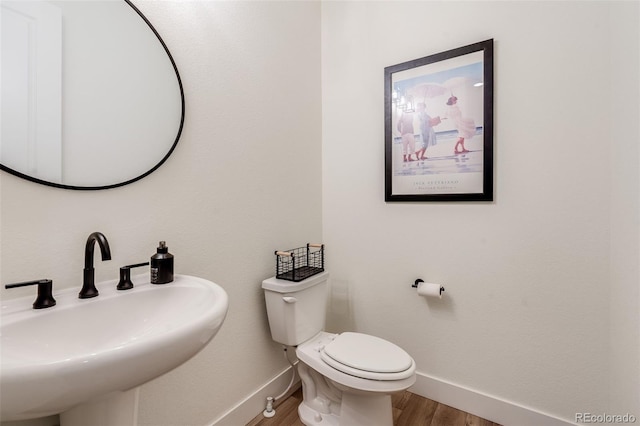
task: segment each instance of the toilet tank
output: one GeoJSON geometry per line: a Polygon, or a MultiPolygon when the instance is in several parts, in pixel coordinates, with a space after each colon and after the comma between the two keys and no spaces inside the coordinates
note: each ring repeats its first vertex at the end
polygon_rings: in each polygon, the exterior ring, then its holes
{"type": "Polygon", "coordinates": [[[324,329],[326,316],[327,296],[327,283],[329,274],[325,271],[299,282],[287,281],[273,277],[263,281],[262,286],[265,293],[266,308],[272,337],[274,341],[290,346],[296,346],[311,338],[324,329]]]}

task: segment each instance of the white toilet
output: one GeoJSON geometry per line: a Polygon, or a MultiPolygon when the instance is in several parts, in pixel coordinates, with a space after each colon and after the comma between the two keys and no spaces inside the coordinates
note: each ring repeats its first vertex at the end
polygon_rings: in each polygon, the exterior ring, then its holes
{"type": "Polygon", "coordinates": [[[304,425],[381,426],[393,425],[391,399],[391,393],[407,390],[415,381],[415,362],[403,349],[383,339],[360,333],[347,332],[336,334],[324,332],[329,274],[325,271],[299,282],[270,278],[263,282],[268,317],[273,340],[287,346],[297,346],[298,372],[302,380],[303,401],[297,410],[304,425]]]}

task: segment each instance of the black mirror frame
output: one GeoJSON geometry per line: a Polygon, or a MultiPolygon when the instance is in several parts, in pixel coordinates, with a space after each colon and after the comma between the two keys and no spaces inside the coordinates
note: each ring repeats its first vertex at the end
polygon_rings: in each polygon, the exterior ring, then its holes
{"type": "Polygon", "coordinates": [[[82,186],[68,185],[47,181],[19,172],[0,163],[0,169],[11,174],[29,181],[49,186],[63,189],[80,190],[98,190],[109,189],[124,186],[140,180],[153,172],[161,166],[169,157],[175,149],[180,138],[183,129],[185,117],[185,98],[182,81],[177,67],[173,57],[164,41],[158,32],[151,23],[137,7],[129,0],[122,0],[126,3],[137,13],[155,35],[166,53],[172,65],[175,72],[179,87],[181,100],[181,118],[177,134],[171,147],[165,156],[152,168],[138,176],[129,180],[118,183],[100,186],[82,186]]]}

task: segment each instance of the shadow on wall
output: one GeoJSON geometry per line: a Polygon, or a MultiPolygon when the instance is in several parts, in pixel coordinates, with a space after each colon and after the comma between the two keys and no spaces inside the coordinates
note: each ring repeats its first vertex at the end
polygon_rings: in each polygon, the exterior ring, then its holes
{"type": "Polygon", "coordinates": [[[455,303],[453,297],[454,296],[449,290],[441,292],[441,298],[436,297],[422,296],[418,296],[423,299],[423,303],[426,303],[429,309],[430,314],[437,317],[450,320],[455,318],[455,303]]]}
{"type": "Polygon", "coordinates": [[[350,295],[350,282],[346,280],[332,279],[331,283],[328,306],[326,330],[333,333],[355,330],[355,326],[350,295]]]}

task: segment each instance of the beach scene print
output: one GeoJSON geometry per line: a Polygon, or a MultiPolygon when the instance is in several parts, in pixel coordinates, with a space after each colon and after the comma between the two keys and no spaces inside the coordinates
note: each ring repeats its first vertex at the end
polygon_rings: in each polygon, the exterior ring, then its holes
{"type": "Polygon", "coordinates": [[[483,193],[483,183],[485,154],[484,103],[485,86],[484,77],[485,68],[483,51],[476,51],[464,55],[403,69],[392,74],[389,111],[391,124],[387,130],[387,142],[390,146],[390,176],[393,195],[450,194],[474,194],[483,193]]]}

